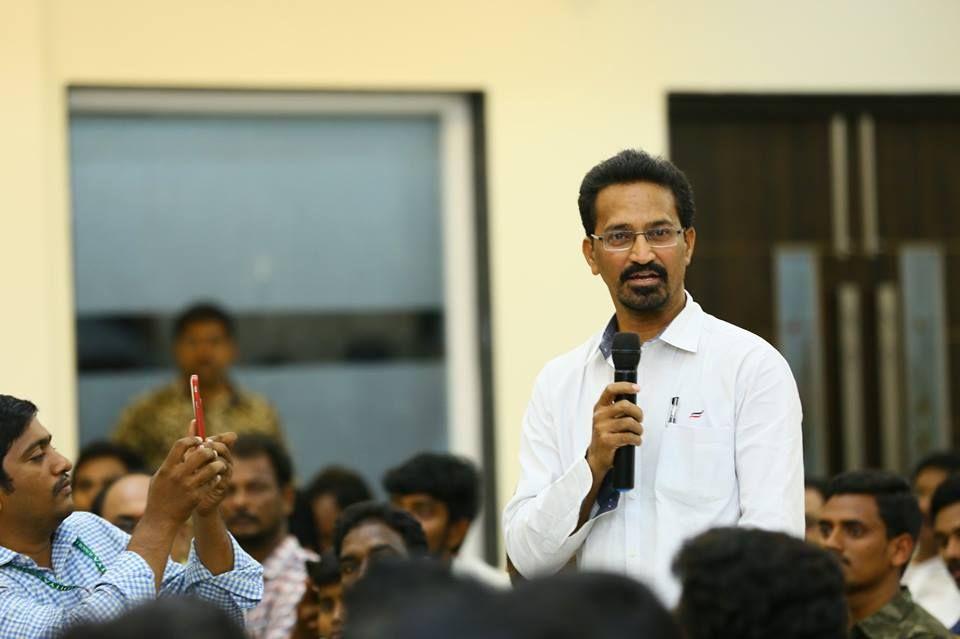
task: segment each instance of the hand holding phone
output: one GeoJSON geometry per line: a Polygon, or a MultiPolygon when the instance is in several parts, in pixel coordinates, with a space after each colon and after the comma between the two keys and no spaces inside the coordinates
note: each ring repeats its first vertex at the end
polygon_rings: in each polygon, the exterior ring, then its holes
{"type": "Polygon", "coordinates": [[[199,389],[199,378],[197,374],[193,374],[190,378],[190,388],[193,406],[194,417],[196,424],[197,435],[202,439],[206,439],[205,430],[205,425],[203,407],[199,389]]]}

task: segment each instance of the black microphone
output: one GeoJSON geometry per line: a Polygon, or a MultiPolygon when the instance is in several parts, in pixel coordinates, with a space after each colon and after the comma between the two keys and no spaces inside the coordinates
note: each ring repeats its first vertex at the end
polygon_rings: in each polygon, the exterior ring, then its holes
{"type": "MultiPolygon", "coordinates": [[[[638,334],[627,332],[619,332],[614,335],[612,345],[612,357],[615,369],[614,382],[622,381],[636,383],[637,379],[637,370],[641,355],[641,342],[638,334]]],[[[615,452],[613,470],[613,487],[619,491],[626,491],[634,489],[635,461],[635,446],[628,445],[618,448],[615,452]]],[[[616,396],[616,402],[624,399],[636,405],[636,393],[616,396]]]]}

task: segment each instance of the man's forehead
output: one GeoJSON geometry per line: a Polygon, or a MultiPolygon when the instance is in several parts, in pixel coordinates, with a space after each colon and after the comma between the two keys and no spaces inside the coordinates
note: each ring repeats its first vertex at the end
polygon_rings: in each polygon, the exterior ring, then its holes
{"type": "Polygon", "coordinates": [[[960,502],[955,502],[941,508],[938,512],[934,523],[934,527],[937,532],[948,534],[960,526],[960,502]]]}
{"type": "Polygon", "coordinates": [[[22,454],[32,447],[38,444],[50,441],[52,437],[45,427],[41,424],[37,418],[34,418],[21,435],[11,445],[10,452],[18,456],[22,454]]]}
{"type": "Polygon", "coordinates": [[[825,503],[821,512],[821,518],[827,519],[850,520],[858,520],[867,523],[879,520],[879,512],[875,497],[871,495],[853,494],[841,494],[830,497],[825,503]]]}
{"type": "Polygon", "coordinates": [[[405,543],[402,536],[384,522],[378,519],[370,519],[362,522],[350,530],[344,538],[343,543],[344,554],[350,549],[364,550],[370,547],[382,545],[388,545],[400,549],[405,548],[405,543]]]}

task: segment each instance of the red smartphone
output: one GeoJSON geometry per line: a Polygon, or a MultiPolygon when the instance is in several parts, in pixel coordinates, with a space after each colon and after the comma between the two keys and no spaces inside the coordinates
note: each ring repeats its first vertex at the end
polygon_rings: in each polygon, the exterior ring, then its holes
{"type": "Polygon", "coordinates": [[[205,425],[203,407],[199,389],[199,380],[198,375],[194,374],[190,378],[190,388],[193,406],[194,418],[196,422],[197,434],[201,439],[205,439],[205,425]]]}

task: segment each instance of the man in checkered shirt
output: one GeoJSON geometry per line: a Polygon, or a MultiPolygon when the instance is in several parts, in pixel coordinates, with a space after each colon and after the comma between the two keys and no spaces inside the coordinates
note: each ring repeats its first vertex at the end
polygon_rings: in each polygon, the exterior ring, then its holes
{"type": "Polygon", "coordinates": [[[52,637],[74,622],[106,620],[142,602],[170,594],[192,595],[214,602],[242,624],[243,610],[257,605],[263,593],[262,568],[230,537],[218,512],[233,467],[231,447],[237,437],[232,432],[203,440],[193,435],[176,441],[152,481],[145,514],[131,536],[93,514],[73,511],[70,483],[71,463],[52,446],[51,435],[36,418],[37,408],[31,402],[0,394],[0,613],[0,639],[52,637]],[[192,515],[195,538],[187,565],[174,564],[168,557],[178,528],[192,515]]]}

